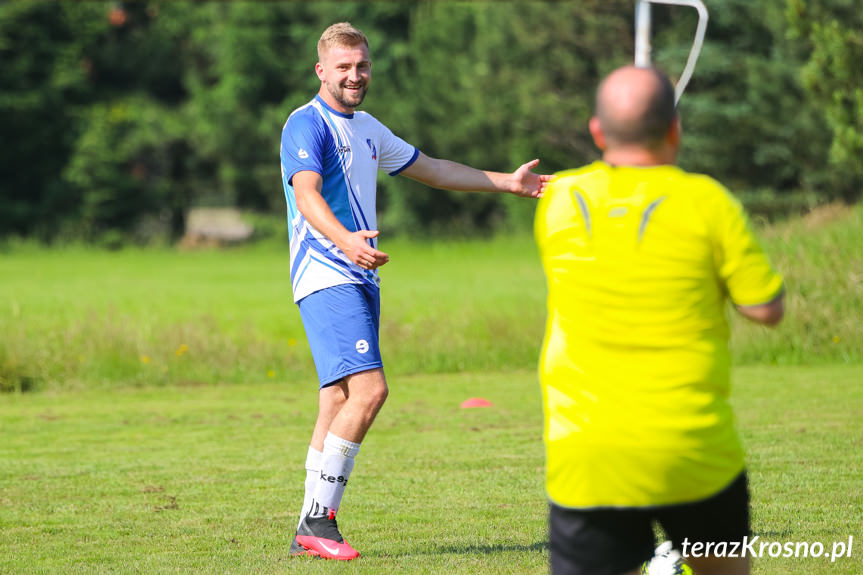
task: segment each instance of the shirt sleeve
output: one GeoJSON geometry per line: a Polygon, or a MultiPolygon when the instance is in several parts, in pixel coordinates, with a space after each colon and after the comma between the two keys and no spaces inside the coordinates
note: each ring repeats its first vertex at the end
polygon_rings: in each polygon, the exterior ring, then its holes
{"type": "Polygon", "coordinates": [[[755,238],[742,204],[723,188],[715,213],[717,225],[715,229],[717,244],[717,272],[733,303],[742,306],[767,304],[783,292],[783,278],[773,270],[765,253],[755,238]]]}
{"type": "Polygon", "coordinates": [[[380,123],[380,144],[379,169],[383,170],[391,176],[397,175],[414,163],[419,155],[419,150],[394,134],[384,125],[380,123]]]}
{"type": "Polygon", "coordinates": [[[325,139],[325,132],[320,121],[316,121],[316,114],[295,113],[289,117],[283,129],[281,141],[281,158],[283,174],[286,182],[291,183],[293,175],[301,171],[311,171],[323,174],[322,159],[324,155],[325,139]]]}

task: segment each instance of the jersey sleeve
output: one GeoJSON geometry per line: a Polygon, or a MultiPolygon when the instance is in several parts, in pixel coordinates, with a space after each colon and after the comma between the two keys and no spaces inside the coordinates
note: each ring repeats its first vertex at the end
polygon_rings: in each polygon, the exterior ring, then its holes
{"type": "Polygon", "coordinates": [[[717,225],[714,230],[716,236],[717,272],[720,279],[725,286],[732,302],[737,305],[744,306],[767,304],[783,292],[783,278],[773,270],[765,253],[754,236],[742,204],[726,190],[723,189],[714,213],[717,225]]]}
{"type": "Polygon", "coordinates": [[[380,137],[381,147],[379,161],[379,169],[383,170],[391,176],[397,175],[414,163],[419,155],[419,150],[394,134],[384,125],[380,124],[381,133],[380,137]]]}
{"type": "Polygon", "coordinates": [[[283,175],[287,183],[291,183],[293,175],[301,171],[311,171],[323,174],[322,159],[324,155],[325,137],[324,127],[320,121],[316,121],[318,115],[314,114],[295,113],[289,117],[283,129],[280,152],[283,175]]]}

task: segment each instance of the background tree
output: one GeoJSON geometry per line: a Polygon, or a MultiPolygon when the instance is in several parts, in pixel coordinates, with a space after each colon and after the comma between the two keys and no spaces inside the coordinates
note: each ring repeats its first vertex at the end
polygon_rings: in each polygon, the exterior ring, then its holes
{"type": "Polygon", "coordinates": [[[823,111],[832,137],[829,149],[829,163],[833,169],[826,179],[828,186],[822,187],[822,193],[850,200],[858,199],[863,188],[863,126],[863,12],[859,3],[853,0],[787,0],[787,14],[790,25],[789,32],[790,39],[803,45],[801,51],[809,56],[802,70],[803,83],[818,109],[823,111]]]}
{"type": "Polygon", "coordinates": [[[0,157],[0,235],[17,234],[37,234],[44,238],[52,237],[67,213],[75,209],[76,198],[61,177],[79,135],[91,91],[86,80],[88,64],[82,53],[84,47],[98,31],[89,18],[101,12],[101,8],[91,5],[71,8],[47,3],[22,2],[0,4],[0,139],[2,146],[0,157]]]}
{"type": "MultiPolygon", "coordinates": [[[[827,142],[822,116],[809,103],[799,79],[799,65],[793,45],[786,37],[787,26],[781,7],[771,3],[754,3],[743,0],[715,0],[710,2],[711,12],[707,41],[692,82],[681,103],[685,139],[680,160],[683,167],[717,176],[735,191],[766,189],[784,193],[805,188],[807,179],[815,180],[825,161],[824,151],[827,142]]],[[[666,10],[658,25],[666,24],[659,40],[661,47],[658,62],[672,70],[682,70],[696,18],[693,10],[666,10]]]]}
{"type": "MultiPolygon", "coordinates": [[[[185,213],[195,205],[235,206],[268,214],[285,214],[278,158],[280,131],[290,111],[309,101],[319,86],[313,70],[319,33],[332,22],[348,20],[368,33],[373,57],[373,83],[364,108],[429,155],[459,160],[479,167],[507,171],[536,156],[542,159],[542,170],[553,172],[598,158],[587,129],[597,81],[612,68],[633,61],[633,0],[587,0],[580,2],[321,2],[257,3],[111,2],[59,3],[23,0],[0,4],[0,190],[0,236],[35,236],[46,240],[72,238],[117,245],[131,240],[146,241],[165,229],[173,239],[183,233],[185,213]]],[[[711,16],[704,52],[680,108],[686,133],[681,165],[719,178],[752,205],[754,191],[787,205],[802,191],[821,201],[857,198],[863,182],[863,168],[857,159],[863,147],[863,68],[863,17],[854,0],[786,0],[786,5],[735,0],[708,0],[711,16]]],[[[380,226],[386,233],[481,233],[530,227],[533,204],[495,195],[469,196],[428,189],[401,177],[380,179],[380,226]]],[[[654,62],[674,76],[682,71],[697,21],[693,9],[654,6],[654,62]]]]}

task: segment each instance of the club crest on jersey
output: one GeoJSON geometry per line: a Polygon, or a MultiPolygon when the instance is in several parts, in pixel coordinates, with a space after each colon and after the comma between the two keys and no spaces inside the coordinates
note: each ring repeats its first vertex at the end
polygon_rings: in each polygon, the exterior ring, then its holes
{"type": "Polygon", "coordinates": [[[375,160],[377,159],[377,152],[376,147],[371,140],[372,139],[366,139],[367,144],[369,147],[372,153],[372,159],[375,160]]]}

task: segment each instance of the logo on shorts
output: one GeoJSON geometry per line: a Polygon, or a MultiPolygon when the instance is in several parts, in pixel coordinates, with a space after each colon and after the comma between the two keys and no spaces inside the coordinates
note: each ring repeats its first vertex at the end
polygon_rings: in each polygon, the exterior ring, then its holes
{"type": "Polygon", "coordinates": [[[299,158],[303,159],[307,159],[309,156],[308,151],[307,153],[304,149],[300,148],[298,151],[298,154],[299,158]]]}
{"type": "Polygon", "coordinates": [[[369,343],[365,339],[361,339],[356,342],[355,347],[357,352],[361,354],[366,354],[369,350],[369,343]]]}

